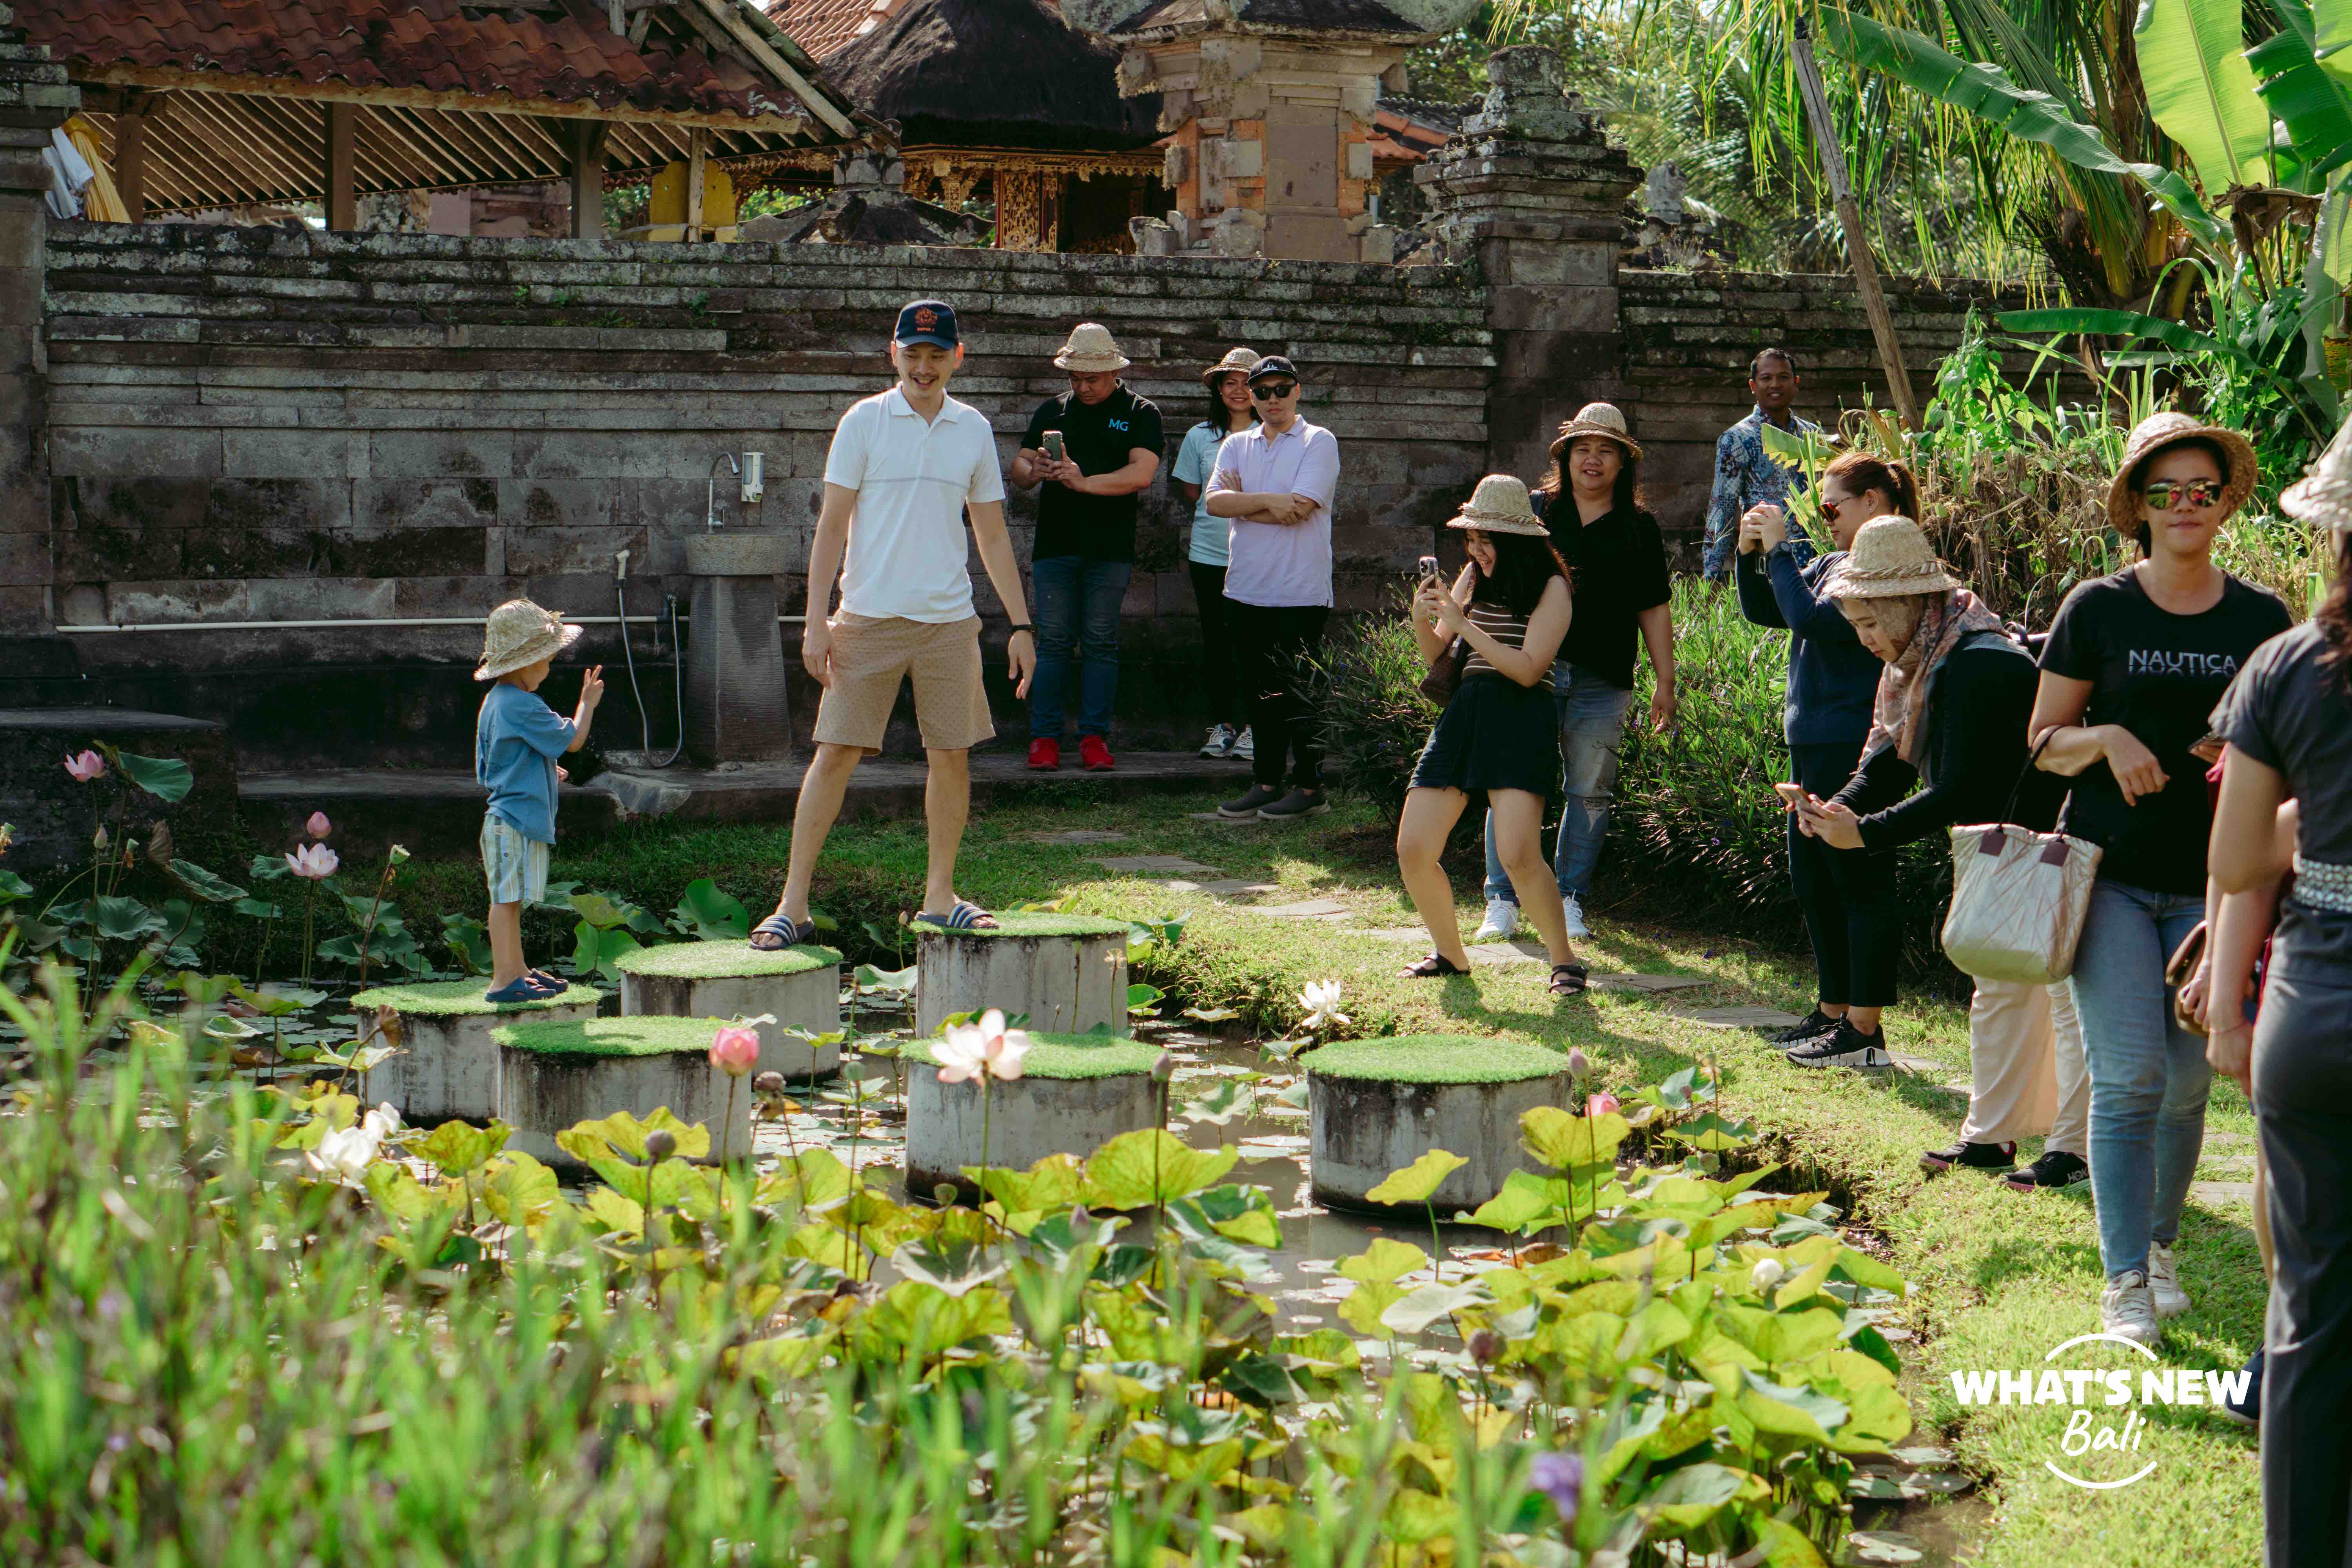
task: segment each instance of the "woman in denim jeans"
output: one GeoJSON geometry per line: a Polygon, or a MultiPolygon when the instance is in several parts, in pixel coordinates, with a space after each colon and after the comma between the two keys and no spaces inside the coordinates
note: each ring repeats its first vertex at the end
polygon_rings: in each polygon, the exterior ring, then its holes
{"type": "Polygon", "coordinates": [[[2205,744],[2209,716],[2252,651],[2293,624],[2277,596],[2233,578],[2212,563],[2213,541],[2224,521],[2253,490],[2257,464],[2251,444],[2240,434],[2170,412],[2144,420],[2132,433],[2106,501],[2111,525],[2138,542],[2143,559],[2117,574],[2081,584],[2065,600],[2050,631],[2031,729],[2043,769],[2075,780],[2064,827],[2104,849],[2071,977],[2091,1082],[2089,1160],[2105,1282],[2100,1307],[2105,1331],[2153,1344],[2162,1320],[2189,1310],[2174,1256],[2182,1211],[2200,1155],[2210,1076],[2202,1040],[2175,1016],[2164,976],[2168,960],[2203,917],[2207,889],[2206,846],[2213,820],[2195,751],[2205,744]]]}

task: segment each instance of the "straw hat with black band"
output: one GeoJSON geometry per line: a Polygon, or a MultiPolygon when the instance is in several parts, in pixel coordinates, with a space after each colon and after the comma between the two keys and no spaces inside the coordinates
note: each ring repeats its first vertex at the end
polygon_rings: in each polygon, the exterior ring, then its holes
{"type": "Polygon", "coordinates": [[[1931,595],[1967,586],[1936,554],[1916,521],[1896,514],[1874,520],[1860,528],[1846,556],[1831,571],[1822,585],[1822,595],[1834,599],[1874,599],[1931,595]]]}
{"type": "Polygon", "coordinates": [[[1570,444],[1580,437],[1598,436],[1616,442],[1623,448],[1628,459],[1639,461],[1643,452],[1631,436],[1625,416],[1615,405],[1603,402],[1593,402],[1580,409],[1574,418],[1561,426],[1549,450],[1550,458],[1558,459],[1570,444]]]}
{"type": "Polygon", "coordinates": [[[1490,474],[1482,479],[1460,512],[1445,525],[1451,529],[1549,538],[1549,529],[1533,511],[1527,485],[1514,475],[1490,474]]]}
{"type": "Polygon", "coordinates": [[[2142,527],[2140,498],[2129,482],[2146,461],[2170,446],[2195,439],[2210,440],[2225,453],[2225,484],[2221,504],[2225,516],[2242,507],[2253,492],[2258,476],[2258,460],[2250,440],[2236,430],[2200,422],[2190,415],[2168,411],[2151,416],[2133,427],[2105,499],[2108,523],[2121,537],[2137,538],[2142,527]]]}
{"type": "Polygon", "coordinates": [[[1228,374],[1238,373],[1246,377],[1261,357],[1255,351],[1244,347],[1234,347],[1219,361],[1203,370],[1201,380],[1213,391],[1220,377],[1228,374]]]}
{"type": "Polygon", "coordinates": [[[1120,351],[1108,329],[1097,323],[1082,322],[1073,329],[1068,339],[1052,363],[1058,368],[1078,374],[1115,373],[1129,367],[1132,362],[1120,351]]]}
{"type": "Polygon", "coordinates": [[[524,598],[504,603],[491,612],[485,624],[485,648],[474,679],[486,682],[555,656],[577,641],[584,628],[565,623],[560,616],[524,598]]]}

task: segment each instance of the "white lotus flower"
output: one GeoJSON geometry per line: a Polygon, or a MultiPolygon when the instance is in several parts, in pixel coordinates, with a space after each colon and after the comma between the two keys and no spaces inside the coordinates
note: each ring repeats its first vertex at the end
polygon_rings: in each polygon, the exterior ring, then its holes
{"type": "Polygon", "coordinates": [[[1788,1268],[1778,1258],[1765,1258],[1757,1262],[1751,1273],[1751,1282],[1759,1292],[1770,1292],[1788,1276],[1788,1268]]]}
{"type": "Polygon", "coordinates": [[[389,1102],[383,1102],[366,1114],[360,1124],[362,1130],[374,1135],[379,1142],[402,1131],[404,1124],[398,1110],[389,1102]]]}
{"type": "Polygon", "coordinates": [[[362,1184],[367,1169],[376,1159],[380,1151],[381,1134],[364,1123],[350,1129],[330,1129],[324,1133],[318,1147],[306,1155],[314,1169],[347,1184],[362,1184]]]}
{"type": "Polygon", "coordinates": [[[1299,995],[1298,1001],[1307,1011],[1301,1026],[1309,1029],[1318,1029],[1351,1023],[1350,1016],[1340,1011],[1339,1006],[1342,994],[1341,983],[1336,980],[1309,982],[1299,995]]]}
{"type": "Polygon", "coordinates": [[[1000,1079],[1016,1079],[1023,1076],[1023,1059],[1033,1042],[1024,1031],[1007,1029],[1004,1013],[998,1009],[989,1009],[975,1025],[951,1026],[933,1050],[941,1083],[954,1083],[977,1079],[984,1073],[1000,1079]]]}

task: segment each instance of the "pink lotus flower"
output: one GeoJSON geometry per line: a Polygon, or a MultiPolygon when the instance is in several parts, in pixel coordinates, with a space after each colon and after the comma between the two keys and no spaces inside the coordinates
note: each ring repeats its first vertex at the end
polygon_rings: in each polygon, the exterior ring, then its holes
{"type": "Polygon", "coordinates": [[[64,759],[64,767],[77,782],[89,783],[105,775],[107,768],[103,758],[93,750],[87,749],[77,755],[69,755],[64,759]]]}
{"type": "Polygon", "coordinates": [[[309,817],[306,826],[306,832],[311,838],[321,840],[329,837],[332,825],[323,812],[315,812],[309,817]]]}
{"type": "Polygon", "coordinates": [[[335,852],[322,845],[313,844],[285,855],[289,870],[297,877],[313,880],[322,879],[333,874],[341,863],[335,852]]]}
{"type": "Polygon", "coordinates": [[[741,1077],[751,1072],[757,1067],[760,1053],[760,1039],[757,1028],[741,1026],[723,1026],[715,1032],[709,1052],[710,1064],[734,1077],[741,1077]]]}
{"type": "Polygon", "coordinates": [[[1591,1094],[1587,1100],[1587,1114],[1595,1117],[1618,1111],[1621,1103],[1616,1097],[1604,1091],[1591,1094]]]}
{"type": "Polygon", "coordinates": [[[1008,1029],[1003,1011],[990,1008],[976,1025],[951,1026],[932,1053],[939,1063],[939,1079],[943,1084],[974,1080],[985,1074],[1000,1079],[1016,1079],[1024,1075],[1023,1059],[1033,1042],[1025,1032],[1008,1029]]]}

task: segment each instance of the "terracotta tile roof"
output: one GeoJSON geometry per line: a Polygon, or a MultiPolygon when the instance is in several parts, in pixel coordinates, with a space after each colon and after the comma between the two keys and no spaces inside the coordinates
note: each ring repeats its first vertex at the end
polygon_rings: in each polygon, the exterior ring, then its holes
{"type": "Polygon", "coordinates": [[[766,9],[768,16],[786,32],[813,59],[822,60],[885,20],[895,8],[896,0],[777,0],[766,9]]]}
{"type": "Polygon", "coordinates": [[[16,21],[30,38],[72,69],[127,66],[394,89],[405,88],[567,103],[592,100],[602,108],[754,117],[807,112],[794,91],[723,54],[714,62],[705,43],[656,31],[638,48],[610,30],[604,7],[585,0],[561,0],[561,11],[503,12],[442,0],[17,0],[16,21]]]}

